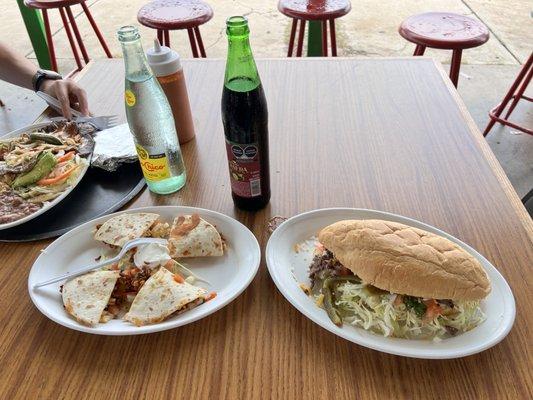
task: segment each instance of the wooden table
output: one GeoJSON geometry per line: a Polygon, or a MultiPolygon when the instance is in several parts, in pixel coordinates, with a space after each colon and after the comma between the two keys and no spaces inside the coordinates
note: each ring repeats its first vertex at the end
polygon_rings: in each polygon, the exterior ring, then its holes
{"type": "MultiPolygon", "coordinates": [[[[263,261],[256,279],[240,297],[220,311],[200,321],[178,329],[136,337],[99,337],[68,330],[45,318],[30,302],[26,285],[28,272],[39,251],[50,242],[0,245],[2,304],[0,315],[0,398],[149,399],[185,398],[274,399],[505,398],[532,398],[531,354],[532,328],[531,266],[533,258],[533,224],[443,70],[428,58],[344,60],[340,59],[262,60],[258,62],[270,109],[272,197],[269,207],[255,214],[235,210],[231,200],[220,113],[224,62],[219,60],[184,61],[198,138],[183,147],[189,178],[187,186],[175,195],[160,197],[145,191],[131,206],[174,204],[210,208],[239,219],[253,231],[264,250],[268,237],[266,222],[274,215],[291,216],[310,209],[334,206],[362,207],[388,211],[419,219],[451,233],[483,253],[504,275],[516,295],[517,315],[514,327],[505,341],[482,353],[462,359],[441,361],[409,359],[380,353],[340,339],[306,319],[282,297],[271,280],[263,261]]],[[[89,93],[92,110],[97,114],[123,113],[123,67],[121,59],[91,63],[79,78],[89,93]]]]}

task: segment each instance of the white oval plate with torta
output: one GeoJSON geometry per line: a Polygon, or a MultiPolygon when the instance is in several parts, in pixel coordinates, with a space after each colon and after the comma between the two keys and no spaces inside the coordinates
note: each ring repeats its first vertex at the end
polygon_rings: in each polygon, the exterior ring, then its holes
{"type": "Polygon", "coordinates": [[[43,250],[31,269],[28,280],[28,288],[31,299],[39,310],[50,319],[68,328],[88,333],[106,335],[130,335],[143,334],[167,330],[188,324],[210,315],[228,304],[246,289],[257,273],[261,255],[259,245],[254,235],[243,224],[228,216],[214,211],[192,207],[172,206],[158,206],[131,209],[101,217],[79,226],[60,237],[43,250]],[[104,244],[94,241],[94,231],[96,226],[119,214],[140,212],[160,214],[162,220],[171,224],[174,218],[180,215],[197,214],[214,226],[226,241],[226,248],[222,256],[185,258],[179,260],[188,268],[200,277],[208,281],[212,285],[207,285],[202,282],[194,284],[217,293],[216,297],[185,312],[168,318],[158,323],[138,327],[121,319],[113,319],[107,322],[89,326],[81,324],[65,311],[60,290],[61,282],[38,288],[33,287],[36,283],[45,281],[70,271],[92,264],[107,248],[104,244]]]}
{"type": "Polygon", "coordinates": [[[434,227],[412,219],[389,213],[365,209],[331,208],[311,211],[292,217],[279,226],[270,237],[266,250],[266,260],[270,274],[278,288],[287,300],[303,314],[317,324],[335,334],[354,343],[376,350],[392,354],[416,358],[445,359],[463,357],[483,351],[497,344],[507,335],[513,324],[515,316],[515,301],[509,285],[495,267],[486,259],[471,247],[454,237],[434,227]],[[332,322],[324,309],[317,306],[313,298],[305,294],[299,284],[310,284],[309,269],[315,248],[313,244],[308,246],[301,243],[313,243],[318,232],[323,228],[338,221],[355,219],[360,220],[376,219],[400,223],[442,236],[454,242],[480,262],[491,283],[491,290],[489,295],[481,301],[480,306],[486,317],[485,321],[471,330],[439,341],[392,338],[372,333],[364,329],[345,323],[340,327],[332,322]]]}

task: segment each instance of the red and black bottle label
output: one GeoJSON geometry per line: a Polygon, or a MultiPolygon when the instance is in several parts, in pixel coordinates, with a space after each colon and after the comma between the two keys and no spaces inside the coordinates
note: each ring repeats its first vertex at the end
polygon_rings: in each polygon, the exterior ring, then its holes
{"type": "Polygon", "coordinates": [[[232,192],[241,197],[253,197],[261,195],[260,162],[258,143],[245,144],[235,143],[226,139],[226,146],[228,159],[232,192]]]}

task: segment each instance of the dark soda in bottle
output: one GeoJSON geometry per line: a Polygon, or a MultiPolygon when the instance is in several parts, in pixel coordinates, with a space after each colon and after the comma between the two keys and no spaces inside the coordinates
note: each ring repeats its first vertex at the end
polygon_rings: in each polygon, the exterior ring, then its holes
{"type": "Polygon", "coordinates": [[[246,18],[241,16],[234,16],[227,19],[228,52],[222,100],[222,118],[224,127],[233,201],[236,207],[245,210],[259,210],[269,203],[270,197],[269,153],[268,146],[268,114],[266,100],[257,69],[250,47],[248,22],[246,18]]]}

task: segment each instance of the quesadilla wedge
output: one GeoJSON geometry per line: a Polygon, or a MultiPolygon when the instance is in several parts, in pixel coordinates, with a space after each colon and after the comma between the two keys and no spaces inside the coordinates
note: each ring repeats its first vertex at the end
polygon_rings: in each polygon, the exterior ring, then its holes
{"type": "Polygon", "coordinates": [[[104,222],[101,226],[97,227],[95,235],[95,240],[100,241],[112,246],[121,247],[128,241],[142,237],[164,237],[168,235],[168,224],[159,221],[160,215],[153,213],[126,213],[115,216],[104,222]]]}
{"type": "Polygon", "coordinates": [[[172,314],[179,311],[184,311],[202,303],[206,300],[207,292],[205,289],[194,286],[186,282],[179,276],[172,273],[162,266],[160,269],[147,280],[138,293],[133,302],[128,313],[122,318],[138,326],[141,326],[160,322],[172,314]]]}
{"type": "Polygon", "coordinates": [[[224,244],[221,235],[213,225],[203,219],[197,214],[178,216],[174,221],[170,231],[169,242],[169,249],[171,258],[195,257],[216,256],[222,256],[224,251],[224,244]]]}
{"type": "Polygon", "coordinates": [[[100,320],[103,312],[107,305],[119,275],[118,271],[96,271],[75,278],[65,283],[62,288],[62,295],[64,307],[68,313],[74,317],[77,321],[86,325],[96,325],[100,320]]]}

